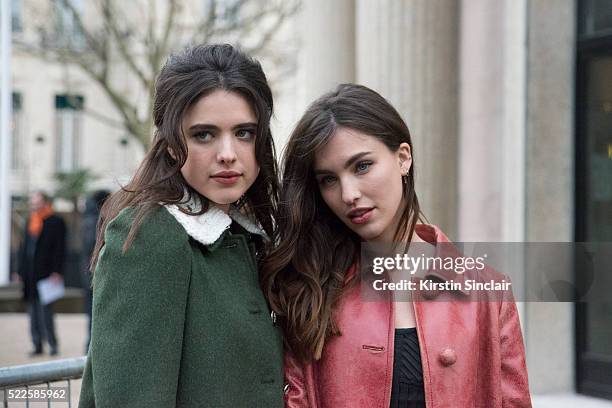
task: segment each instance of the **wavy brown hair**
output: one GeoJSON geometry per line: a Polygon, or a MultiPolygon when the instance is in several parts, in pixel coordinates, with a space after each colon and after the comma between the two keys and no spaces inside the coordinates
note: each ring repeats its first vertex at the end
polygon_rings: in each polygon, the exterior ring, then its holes
{"type": "Polygon", "coordinates": [[[97,240],[90,266],[94,271],[100,251],[104,244],[104,231],[109,222],[117,216],[122,209],[130,207],[135,209],[135,216],[123,248],[127,251],[145,217],[160,204],[175,204],[187,201],[195,196],[203,203],[201,210],[191,215],[203,214],[208,208],[208,200],[202,196],[186,182],[180,171],[187,158],[187,147],[181,124],[185,112],[200,99],[216,90],[224,90],[234,92],[244,97],[249,103],[257,118],[257,127],[255,143],[255,154],[260,171],[256,179],[240,202],[240,208],[256,219],[269,236],[273,236],[273,214],[277,211],[278,195],[278,180],[274,146],[269,124],[273,109],[272,92],[259,62],[231,45],[225,44],[191,46],[176,54],[169,56],[156,81],[153,105],[153,120],[156,128],[151,147],[131,181],[108,199],[102,208],[97,234],[97,240]],[[171,157],[169,149],[174,153],[171,157]]]}
{"type": "Polygon", "coordinates": [[[360,251],[360,238],[332,213],[322,198],[313,170],[315,153],[330,141],[339,127],[353,129],[377,138],[393,152],[397,151],[401,143],[409,143],[413,160],[403,192],[404,206],[394,237],[395,241],[412,238],[417,221],[422,218],[415,189],[414,154],[409,129],[393,106],[380,95],[367,87],[353,84],[343,84],[333,91],[316,100],[307,110],[290,136],[283,158],[283,169],[277,233],[275,237],[276,246],[267,257],[262,268],[262,287],[271,307],[277,314],[284,331],[286,344],[302,362],[320,358],[326,338],[340,333],[333,317],[334,308],[347,286],[356,279],[346,279],[346,272],[358,259],[360,251]]]}

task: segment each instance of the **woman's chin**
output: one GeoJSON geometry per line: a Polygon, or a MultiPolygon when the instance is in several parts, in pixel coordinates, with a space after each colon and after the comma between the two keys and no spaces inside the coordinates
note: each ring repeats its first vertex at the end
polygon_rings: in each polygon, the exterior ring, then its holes
{"type": "Polygon", "coordinates": [[[218,206],[225,206],[236,203],[242,196],[242,194],[232,194],[228,195],[216,195],[209,197],[206,198],[213,203],[218,206]]]}
{"type": "Polygon", "coordinates": [[[361,239],[362,240],[367,242],[374,241],[380,236],[380,232],[376,230],[373,228],[368,227],[365,227],[361,228],[353,228],[353,230],[361,239]]]}

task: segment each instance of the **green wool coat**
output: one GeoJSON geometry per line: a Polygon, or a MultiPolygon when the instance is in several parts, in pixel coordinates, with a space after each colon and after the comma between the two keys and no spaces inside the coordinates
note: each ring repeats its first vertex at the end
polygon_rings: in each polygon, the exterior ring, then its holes
{"type": "MultiPolygon", "coordinates": [[[[185,215],[175,206],[165,206],[156,210],[144,221],[128,251],[123,255],[122,248],[135,212],[130,209],[123,210],[108,226],[105,232],[105,241],[94,276],[93,317],[92,338],[82,383],[79,407],[117,408],[138,407],[154,408],[175,407],[282,407],[283,403],[282,341],[280,331],[274,326],[258,282],[253,242],[249,233],[232,233],[229,228],[233,220],[215,206],[201,216],[185,215]]],[[[251,232],[257,232],[257,228],[245,221],[245,216],[235,211],[232,217],[251,232]]]]}

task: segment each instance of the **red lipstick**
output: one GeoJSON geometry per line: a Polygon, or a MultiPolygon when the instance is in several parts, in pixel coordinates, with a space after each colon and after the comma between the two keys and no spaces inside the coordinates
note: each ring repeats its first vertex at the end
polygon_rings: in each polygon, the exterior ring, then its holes
{"type": "Polygon", "coordinates": [[[347,215],[350,219],[352,223],[357,224],[363,224],[367,222],[371,217],[374,207],[370,207],[368,208],[357,208],[350,211],[347,215]]]}
{"type": "Polygon", "coordinates": [[[239,179],[242,174],[234,171],[223,171],[215,173],[211,176],[213,180],[221,184],[228,185],[235,184],[239,179]]]}

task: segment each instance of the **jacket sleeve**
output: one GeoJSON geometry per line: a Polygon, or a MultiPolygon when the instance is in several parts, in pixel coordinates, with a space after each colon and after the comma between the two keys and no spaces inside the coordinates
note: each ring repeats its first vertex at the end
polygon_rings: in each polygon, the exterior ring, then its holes
{"type": "Polygon", "coordinates": [[[67,236],[66,231],[66,225],[63,219],[58,216],[55,225],[54,224],[52,263],[51,268],[49,272],[54,273],[64,274],[64,267],[66,256],[66,240],[67,236]]]}
{"type": "Polygon", "coordinates": [[[516,305],[511,291],[508,291],[501,303],[500,314],[500,333],[501,373],[501,384],[503,407],[523,408],[532,406],[530,397],[524,347],[519,317],[516,305]]]}
{"type": "Polygon", "coordinates": [[[126,254],[121,251],[132,220],[125,210],[108,225],[105,234],[105,245],[101,253],[94,276],[94,285],[91,348],[87,359],[92,374],[84,378],[82,395],[92,395],[96,408],[135,407],[175,407],[180,366],[186,305],[191,264],[191,252],[186,233],[164,209],[158,209],[143,222],[126,254]]]}
{"type": "Polygon", "coordinates": [[[285,350],[284,359],[285,381],[285,408],[311,408],[308,402],[308,398],[306,384],[306,379],[303,366],[293,355],[289,350],[285,350]]]}
{"type": "Polygon", "coordinates": [[[25,246],[26,248],[27,232],[27,222],[25,229],[22,235],[22,240],[19,247],[17,254],[16,271],[21,280],[24,282],[26,273],[25,274],[26,251],[25,246]]]}

